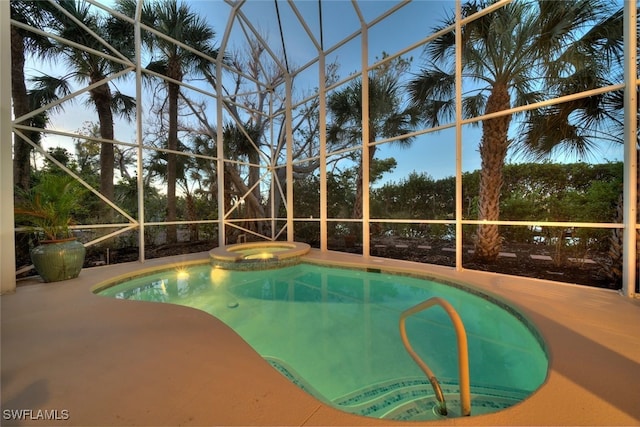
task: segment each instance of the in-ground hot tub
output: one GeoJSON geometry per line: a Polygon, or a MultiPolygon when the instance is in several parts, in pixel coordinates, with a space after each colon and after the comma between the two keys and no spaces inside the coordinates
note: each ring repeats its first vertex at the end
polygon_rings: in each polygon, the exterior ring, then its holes
{"type": "Polygon", "coordinates": [[[216,267],[233,270],[257,270],[271,268],[278,268],[293,265],[299,263],[302,256],[308,253],[310,249],[309,244],[298,242],[270,241],[261,241],[236,244],[215,248],[210,251],[211,264],[216,267]]]}

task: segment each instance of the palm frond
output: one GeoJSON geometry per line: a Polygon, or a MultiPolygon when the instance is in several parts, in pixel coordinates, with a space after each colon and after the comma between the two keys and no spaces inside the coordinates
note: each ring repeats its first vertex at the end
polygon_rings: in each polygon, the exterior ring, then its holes
{"type": "MultiPolygon", "coordinates": [[[[31,78],[30,77],[31,88],[29,91],[29,97],[32,110],[38,109],[72,93],[72,89],[67,76],[63,77],[56,77],[46,74],[42,74],[31,78]]],[[[57,104],[52,110],[63,110],[63,104],[57,104]]]]}
{"type": "Polygon", "coordinates": [[[135,97],[130,96],[126,95],[121,92],[117,91],[112,96],[112,109],[116,114],[125,119],[129,121],[133,120],[135,116],[136,106],[136,101],[135,97]]]}

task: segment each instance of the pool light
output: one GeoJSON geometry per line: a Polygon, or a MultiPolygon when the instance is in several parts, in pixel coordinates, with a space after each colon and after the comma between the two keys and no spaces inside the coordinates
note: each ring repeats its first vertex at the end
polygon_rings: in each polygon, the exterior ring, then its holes
{"type": "Polygon", "coordinates": [[[179,268],[177,271],[177,279],[180,280],[185,280],[189,278],[189,274],[187,270],[183,268],[179,268]]]}

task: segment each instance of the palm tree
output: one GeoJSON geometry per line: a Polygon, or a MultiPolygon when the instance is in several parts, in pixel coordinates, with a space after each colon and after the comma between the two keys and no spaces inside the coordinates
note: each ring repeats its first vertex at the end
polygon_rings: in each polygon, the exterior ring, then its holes
{"type": "MultiPolygon", "coordinates": [[[[414,108],[404,106],[399,81],[402,72],[406,69],[408,63],[400,59],[393,65],[385,67],[369,76],[369,117],[368,121],[369,133],[369,144],[380,138],[390,138],[409,133],[417,121],[414,108]]],[[[359,144],[362,140],[362,79],[355,79],[347,87],[330,95],[327,104],[327,108],[333,116],[333,123],[329,126],[327,140],[332,141],[345,140],[355,145],[359,144]]],[[[356,193],[352,218],[362,218],[362,199],[363,191],[362,158],[360,158],[357,174],[356,193]]],[[[377,149],[377,145],[369,145],[369,164],[371,165],[377,149]]],[[[413,138],[405,138],[396,142],[406,147],[412,142],[413,138]]]]}
{"type": "MultiPolygon", "coordinates": [[[[522,124],[517,146],[525,155],[536,160],[544,160],[557,151],[580,158],[587,157],[593,149],[598,138],[622,144],[624,125],[623,111],[624,107],[624,92],[619,90],[573,100],[532,111],[522,124]]],[[[560,96],[568,95],[615,84],[623,80],[623,23],[624,9],[621,8],[605,16],[566,49],[558,59],[562,62],[571,66],[573,72],[550,82],[549,91],[560,96]]]]}
{"type": "MultiPolygon", "coordinates": [[[[618,90],[575,100],[535,111],[523,125],[520,133],[523,137],[517,141],[519,150],[535,160],[539,160],[547,158],[557,151],[578,157],[586,157],[595,147],[594,142],[596,138],[622,144],[624,143],[624,92],[618,90]]],[[[605,17],[582,36],[571,46],[571,50],[564,55],[568,58],[580,58],[583,64],[566,77],[557,81],[555,90],[560,96],[614,84],[623,80],[623,63],[624,47],[623,30],[624,8],[620,8],[605,17]]],[[[612,229],[610,238],[609,257],[611,262],[604,265],[604,272],[612,283],[619,284],[622,278],[623,229],[612,229]]],[[[621,190],[618,200],[614,222],[623,223],[623,195],[621,190]]],[[[640,110],[635,118],[640,121],[640,110]]],[[[640,199],[635,203],[640,207],[640,199]]]]}
{"type": "MultiPolygon", "coordinates": [[[[177,216],[176,195],[177,161],[174,151],[178,150],[178,102],[180,94],[180,83],[188,74],[201,74],[214,65],[209,60],[171,41],[146,31],[143,36],[143,40],[154,57],[146,68],[167,77],[162,83],[167,90],[168,142],[167,167],[167,221],[175,221],[177,216]]],[[[141,22],[147,26],[156,30],[174,40],[184,44],[209,57],[216,58],[218,51],[213,44],[215,32],[203,18],[192,11],[189,5],[175,0],[163,0],[159,2],[146,2],[143,8],[141,22]]],[[[133,16],[136,5],[135,0],[120,0],[117,7],[129,16],[133,16]]],[[[167,241],[172,244],[177,241],[177,230],[175,226],[169,226],[167,230],[167,241]]]]}
{"type": "MultiPolygon", "coordinates": [[[[73,79],[90,84],[104,83],[89,90],[91,103],[97,111],[99,122],[100,138],[107,140],[114,140],[114,113],[130,119],[135,107],[135,100],[113,89],[106,80],[109,76],[125,69],[123,64],[70,45],[56,42],[55,48],[50,51],[50,55],[63,56],[71,71],[63,80],[73,79]]],[[[54,32],[65,39],[109,55],[114,55],[105,44],[81,27],[77,22],[81,22],[91,31],[116,48],[128,58],[132,58],[133,48],[132,26],[114,18],[107,18],[92,10],[89,3],[72,0],[58,0],[59,9],[52,9],[55,16],[51,26],[54,32]]],[[[102,142],[100,152],[100,193],[110,200],[114,199],[114,146],[112,142],[102,142]]]]}
{"type": "MultiPolygon", "coordinates": [[[[29,88],[27,93],[31,112],[42,107],[48,105],[61,98],[71,94],[72,88],[67,80],[58,78],[44,74],[32,77],[28,79],[29,88]]],[[[49,113],[63,110],[63,105],[59,104],[28,119],[30,126],[40,129],[44,129],[49,123],[49,113]]],[[[32,142],[40,146],[42,138],[42,132],[34,131],[27,133],[32,142]]]]}
{"type": "MultiPolygon", "coordinates": [[[[462,29],[462,77],[475,88],[464,96],[462,105],[464,117],[475,117],[541,101],[548,90],[553,91],[561,77],[574,65],[584,64],[572,46],[576,39],[605,16],[606,8],[603,0],[578,0],[570,2],[535,0],[510,3],[465,25],[462,29]]],[[[408,87],[413,104],[422,111],[424,121],[433,126],[438,125],[442,118],[453,118],[455,111],[455,76],[452,71],[455,46],[455,33],[451,30],[436,39],[426,47],[427,65],[408,87]]],[[[481,162],[478,209],[478,219],[490,221],[500,220],[499,206],[502,183],[502,171],[507,153],[513,141],[509,136],[512,114],[482,121],[482,135],[479,147],[481,162]]],[[[492,262],[497,258],[502,241],[497,224],[479,224],[475,237],[475,258],[482,262],[492,262]]],[[[491,5],[491,1],[479,0],[466,3],[462,8],[462,17],[469,17],[491,5]]],[[[451,27],[455,18],[449,17],[435,32],[451,27]]]]}
{"type": "MultiPolygon", "coordinates": [[[[34,32],[27,31],[16,26],[11,26],[11,68],[12,100],[14,117],[18,118],[30,112],[35,108],[39,108],[38,101],[29,96],[24,70],[25,60],[27,54],[41,55],[51,47],[49,39],[34,32]]],[[[50,17],[45,8],[38,2],[27,0],[12,0],[10,4],[11,19],[28,25],[36,29],[41,29],[45,28],[50,17]]],[[[14,135],[14,157],[13,161],[14,185],[26,191],[30,185],[30,158],[31,146],[18,135],[14,135]]],[[[42,124],[43,115],[24,124],[38,127],[38,121],[42,124]]],[[[39,138],[34,132],[30,132],[25,135],[35,142],[39,138]]]]}

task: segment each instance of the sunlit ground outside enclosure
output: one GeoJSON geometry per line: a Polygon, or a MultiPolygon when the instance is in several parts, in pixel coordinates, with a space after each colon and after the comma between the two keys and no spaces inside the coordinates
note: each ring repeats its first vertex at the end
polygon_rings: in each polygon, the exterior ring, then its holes
{"type": "Polygon", "coordinates": [[[12,169],[12,179],[3,181],[3,199],[12,199],[17,213],[3,224],[3,232],[16,240],[2,238],[3,251],[14,253],[10,277],[34,274],[29,253],[45,236],[24,218],[27,208],[56,206],[61,192],[51,191],[51,177],[72,177],[67,186],[71,235],[86,246],[85,267],[202,251],[239,241],[286,240],[305,242],[318,249],[382,257],[623,290],[629,296],[637,292],[636,213],[638,91],[636,2],[593,0],[561,2],[523,0],[490,2],[420,1],[133,1],[15,1],[1,5],[11,18],[2,22],[3,39],[10,40],[11,50],[2,49],[3,80],[12,80],[2,93],[3,178],[12,169]]]}

